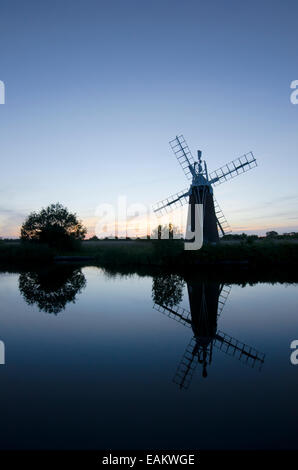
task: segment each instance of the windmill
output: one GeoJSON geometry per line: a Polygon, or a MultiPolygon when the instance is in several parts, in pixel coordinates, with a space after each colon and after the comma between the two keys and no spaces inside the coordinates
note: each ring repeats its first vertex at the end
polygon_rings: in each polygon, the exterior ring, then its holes
{"type": "Polygon", "coordinates": [[[203,377],[207,378],[207,367],[211,364],[214,347],[225,353],[238,359],[243,363],[251,367],[258,366],[259,371],[264,363],[265,355],[259,352],[254,348],[234,338],[218,329],[218,318],[222,312],[232,287],[216,281],[206,283],[200,280],[187,282],[190,310],[180,307],[169,307],[168,305],[155,303],[153,308],[158,311],[177,321],[181,324],[192,329],[193,335],[177,368],[175,376],[173,380],[178,385],[180,389],[187,389],[191,382],[195,370],[198,364],[201,364],[203,377]]]}
{"type": "Polygon", "coordinates": [[[190,187],[179,192],[156,204],[153,209],[157,216],[161,216],[172,211],[185,204],[189,203],[187,223],[187,233],[195,231],[196,211],[199,203],[203,205],[203,238],[204,242],[217,242],[219,239],[219,231],[223,235],[231,231],[226,219],[213,195],[213,187],[218,185],[235,177],[240,174],[245,172],[258,165],[252,151],[234,160],[215,171],[208,173],[206,161],[202,161],[202,153],[199,149],[197,153],[198,159],[196,162],[182,134],[176,137],[169,143],[187,179],[191,181],[190,187]]]}

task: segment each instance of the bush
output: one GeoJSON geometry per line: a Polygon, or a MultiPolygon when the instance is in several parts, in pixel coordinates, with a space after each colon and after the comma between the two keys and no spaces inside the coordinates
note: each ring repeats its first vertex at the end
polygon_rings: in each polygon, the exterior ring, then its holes
{"type": "Polygon", "coordinates": [[[77,218],[76,214],[69,213],[68,209],[58,203],[51,205],[37,213],[31,213],[21,227],[21,240],[39,243],[49,245],[47,246],[61,250],[65,249],[70,250],[74,250],[79,248],[79,244],[84,238],[87,230],[77,218]]]}

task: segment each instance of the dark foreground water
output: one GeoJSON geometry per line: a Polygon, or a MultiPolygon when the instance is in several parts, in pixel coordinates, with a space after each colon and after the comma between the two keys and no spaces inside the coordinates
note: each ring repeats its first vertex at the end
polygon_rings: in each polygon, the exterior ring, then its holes
{"type": "Polygon", "coordinates": [[[290,363],[290,343],[298,337],[298,285],[256,283],[245,287],[191,279],[187,283],[177,276],[108,276],[100,268],[90,267],[79,269],[61,266],[52,272],[0,274],[1,307],[0,322],[0,339],[5,343],[6,365],[0,365],[0,447],[4,449],[112,449],[116,448],[171,449],[255,449],[298,448],[297,430],[298,414],[298,366],[290,363]]]}

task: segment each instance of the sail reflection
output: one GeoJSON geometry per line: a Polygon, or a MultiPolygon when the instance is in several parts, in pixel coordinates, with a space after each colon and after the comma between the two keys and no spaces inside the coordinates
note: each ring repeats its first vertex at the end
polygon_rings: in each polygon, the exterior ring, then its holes
{"type": "Polygon", "coordinates": [[[238,340],[218,329],[218,319],[223,310],[231,289],[231,285],[226,285],[217,281],[188,280],[187,287],[190,310],[181,307],[177,304],[181,302],[182,297],[183,279],[176,275],[168,275],[155,277],[153,284],[153,291],[154,309],[177,321],[183,325],[192,329],[193,335],[177,368],[173,381],[182,389],[187,389],[190,385],[196,367],[200,363],[202,370],[202,375],[205,379],[208,374],[207,368],[211,365],[214,347],[223,352],[238,359],[243,363],[251,367],[257,367],[260,371],[265,359],[265,355],[254,348],[238,340]],[[177,285],[178,291],[174,291],[177,285]]]}

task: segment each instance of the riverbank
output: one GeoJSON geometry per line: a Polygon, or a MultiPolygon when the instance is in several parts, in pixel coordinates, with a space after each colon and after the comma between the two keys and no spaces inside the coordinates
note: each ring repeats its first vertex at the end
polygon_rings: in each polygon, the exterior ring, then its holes
{"type": "Polygon", "coordinates": [[[216,245],[207,245],[196,251],[185,251],[183,240],[104,240],[102,241],[87,241],[83,242],[80,249],[74,252],[57,252],[45,245],[15,242],[0,242],[0,265],[23,265],[30,266],[38,264],[49,264],[55,262],[79,261],[84,264],[97,264],[109,267],[132,266],[138,267],[143,266],[166,268],[174,270],[195,269],[202,267],[214,269],[222,267],[228,267],[234,269],[296,269],[298,265],[298,241],[282,241],[258,240],[253,242],[239,241],[222,241],[216,245]]]}

